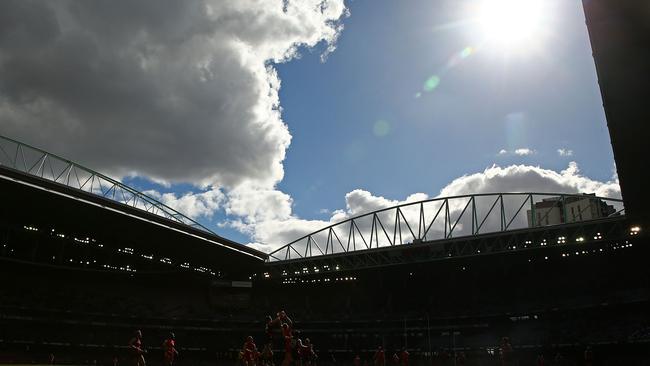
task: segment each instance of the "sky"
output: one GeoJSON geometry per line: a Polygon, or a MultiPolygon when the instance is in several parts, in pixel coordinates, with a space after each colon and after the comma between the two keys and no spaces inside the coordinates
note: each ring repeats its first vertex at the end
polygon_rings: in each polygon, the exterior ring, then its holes
{"type": "Polygon", "coordinates": [[[502,192],[580,192],[621,197],[581,3],[577,0],[353,0],[126,1],[6,1],[0,2],[0,134],[40,147],[123,181],[199,221],[218,234],[267,252],[303,235],[341,219],[404,202],[467,193],[502,192]]]}

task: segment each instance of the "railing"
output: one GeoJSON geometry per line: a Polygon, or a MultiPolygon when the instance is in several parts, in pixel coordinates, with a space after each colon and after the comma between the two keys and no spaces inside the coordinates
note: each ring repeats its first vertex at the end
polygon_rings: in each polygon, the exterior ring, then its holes
{"type": "Polygon", "coordinates": [[[42,150],[0,135],[0,166],[4,166],[79,190],[109,199],[116,202],[151,213],[182,224],[213,234],[213,232],[197,222],[168,206],[147,195],[132,188],[116,180],[66,159],[42,150]]]}
{"type": "Polygon", "coordinates": [[[582,222],[601,220],[608,217],[624,215],[624,208],[622,199],[603,197],[587,194],[541,193],[489,193],[438,198],[415,202],[411,202],[357,216],[331,225],[289,243],[269,254],[268,262],[272,262],[373,249],[401,245],[503,232],[526,228],[561,225],[582,222]]]}

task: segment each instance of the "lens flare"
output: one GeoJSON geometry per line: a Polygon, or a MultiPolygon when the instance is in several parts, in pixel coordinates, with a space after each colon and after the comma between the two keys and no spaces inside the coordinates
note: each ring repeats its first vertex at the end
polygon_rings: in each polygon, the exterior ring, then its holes
{"type": "Polygon", "coordinates": [[[440,77],[436,75],[433,75],[425,81],[423,88],[425,92],[430,92],[437,88],[440,83],[440,77]]]}
{"type": "Polygon", "coordinates": [[[373,132],[375,136],[380,137],[385,137],[390,131],[390,125],[388,121],[384,120],[379,120],[374,123],[373,128],[373,132]]]}
{"type": "Polygon", "coordinates": [[[470,56],[474,53],[474,49],[471,47],[465,47],[460,53],[460,57],[464,59],[468,58],[470,56]]]}

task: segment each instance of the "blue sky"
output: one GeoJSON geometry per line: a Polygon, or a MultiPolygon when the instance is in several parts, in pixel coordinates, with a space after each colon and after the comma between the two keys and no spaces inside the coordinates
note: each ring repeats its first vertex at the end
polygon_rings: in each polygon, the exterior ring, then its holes
{"type": "Polygon", "coordinates": [[[326,224],[359,213],[411,199],[447,194],[498,191],[563,191],[621,195],[614,175],[614,162],[580,0],[411,0],[407,1],[371,0],[240,1],[230,2],[196,0],[146,10],[151,4],[56,3],[38,2],[19,7],[7,2],[3,11],[15,20],[0,39],[0,70],[0,127],[4,134],[60,154],[118,178],[198,220],[221,235],[268,250],[326,224]],[[542,4],[540,9],[519,13],[514,26],[496,35],[485,26],[485,12],[503,4],[542,4]],[[520,38],[506,46],[501,38],[520,38]]]}
{"type": "Polygon", "coordinates": [[[337,43],[337,50],[322,64],[318,52],[304,52],[301,59],[277,66],[282,81],[281,96],[284,118],[294,136],[285,163],[286,175],[279,187],[293,196],[296,212],[305,217],[313,216],[320,208],[334,209],[343,205],[343,193],[360,187],[387,197],[403,197],[413,192],[435,193],[454,178],[496,164],[527,163],[557,170],[565,169],[569,160],[578,161],[583,172],[596,179],[607,180],[612,176],[613,161],[581,4],[577,1],[558,2],[549,38],[529,51],[508,55],[500,50],[484,49],[469,57],[441,76],[438,88],[415,99],[427,79],[442,70],[452,56],[470,45],[471,25],[435,30],[459,19],[460,1],[355,1],[348,4],[352,15],[344,21],[345,29],[337,43]],[[501,149],[525,148],[535,149],[536,153],[530,156],[496,156],[501,149]],[[378,137],[373,133],[373,124],[384,119],[391,126],[386,136],[378,137]],[[558,148],[572,149],[573,157],[559,157],[558,148]]]}

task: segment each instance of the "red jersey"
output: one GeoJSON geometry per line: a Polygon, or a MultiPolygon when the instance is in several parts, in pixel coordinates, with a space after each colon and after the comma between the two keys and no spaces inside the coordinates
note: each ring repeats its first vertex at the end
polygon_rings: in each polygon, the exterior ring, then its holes
{"type": "Polygon", "coordinates": [[[385,364],[385,354],[383,350],[378,350],[375,355],[375,363],[380,366],[385,364]]]}
{"type": "Polygon", "coordinates": [[[254,361],[257,355],[257,348],[254,342],[250,341],[246,341],[244,344],[243,349],[243,358],[248,361],[254,361]]]}
{"type": "Polygon", "coordinates": [[[513,349],[509,343],[504,343],[501,347],[500,352],[500,356],[502,364],[503,365],[510,365],[510,362],[512,357],[512,353],[513,349]]]}
{"type": "Polygon", "coordinates": [[[353,364],[354,362],[354,366],[361,366],[361,360],[359,356],[356,356],[354,359],[353,364]]]}
{"type": "Polygon", "coordinates": [[[400,362],[402,366],[407,366],[409,362],[409,353],[405,350],[400,353],[400,362]]]}
{"type": "Polygon", "coordinates": [[[137,355],[139,355],[143,353],[142,348],[142,343],[141,339],[136,337],[131,340],[130,343],[129,342],[131,352],[137,355]]]}
{"type": "Polygon", "coordinates": [[[282,330],[283,336],[284,338],[285,352],[291,352],[291,348],[292,335],[291,328],[289,327],[283,327],[282,330]]]}
{"type": "Polygon", "coordinates": [[[305,345],[300,342],[297,346],[297,353],[300,358],[307,358],[311,355],[311,351],[312,351],[311,345],[305,345]]]}
{"type": "Polygon", "coordinates": [[[175,340],[173,339],[166,339],[163,344],[164,354],[164,358],[167,360],[173,360],[176,352],[175,351],[175,340]]]}
{"type": "Polygon", "coordinates": [[[271,340],[273,335],[273,331],[272,328],[273,324],[273,320],[271,320],[267,322],[265,326],[265,332],[268,340],[271,340]]]}

